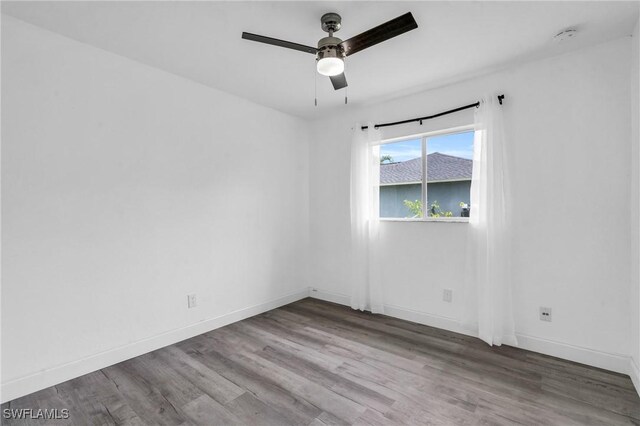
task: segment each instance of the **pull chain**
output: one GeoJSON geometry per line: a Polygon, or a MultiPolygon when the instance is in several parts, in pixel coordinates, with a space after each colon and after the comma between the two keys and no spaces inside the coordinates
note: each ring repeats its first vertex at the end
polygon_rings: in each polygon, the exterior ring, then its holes
{"type": "Polygon", "coordinates": [[[345,106],[348,102],[348,87],[346,87],[345,90],[345,106]]]}
{"type": "Polygon", "coordinates": [[[317,97],[317,73],[315,67],[314,65],[314,100],[316,108],[318,106],[317,97]]]}

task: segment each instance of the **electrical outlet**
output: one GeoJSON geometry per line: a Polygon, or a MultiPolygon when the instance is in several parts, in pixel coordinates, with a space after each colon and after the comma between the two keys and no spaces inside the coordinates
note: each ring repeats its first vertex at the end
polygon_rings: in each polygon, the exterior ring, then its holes
{"type": "Polygon", "coordinates": [[[548,307],[541,307],[539,308],[540,314],[540,320],[543,321],[551,322],[552,320],[552,309],[548,307]]]}
{"type": "Polygon", "coordinates": [[[452,301],[453,294],[453,290],[451,289],[443,289],[443,295],[442,297],[444,302],[451,303],[452,301]]]}
{"type": "Polygon", "coordinates": [[[189,294],[188,296],[187,294],[188,302],[188,308],[193,308],[197,306],[197,303],[196,294],[189,294]]]}

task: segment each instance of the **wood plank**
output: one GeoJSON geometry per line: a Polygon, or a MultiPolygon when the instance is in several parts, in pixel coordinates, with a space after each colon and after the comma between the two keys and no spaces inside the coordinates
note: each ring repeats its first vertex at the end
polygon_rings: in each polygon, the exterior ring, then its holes
{"type": "Polygon", "coordinates": [[[238,363],[212,351],[202,353],[189,348],[188,353],[200,362],[241,387],[263,402],[281,413],[293,424],[299,425],[311,423],[322,411],[316,406],[284,389],[271,380],[249,369],[238,363]]]}
{"type": "Polygon", "coordinates": [[[279,365],[253,353],[248,353],[240,355],[231,353],[224,354],[242,365],[264,377],[268,378],[282,388],[302,398],[325,412],[329,413],[342,420],[348,422],[353,422],[365,409],[365,407],[326,388],[321,385],[294,373],[279,365]]]}
{"type": "Polygon", "coordinates": [[[226,426],[241,425],[245,424],[236,416],[219,403],[208,396],[208,395],[204,394],[186,404],[182,407],[183,411],[194,424],[201,425],[224,425],[226,426]]]}
{"type": "Polygon", "coordinates": [[[202,391],[221,404],[225,404],[230,401],[245,393],[244,389],[212,370],[200,362],[193,358],[177,347],[171,346],[158,351],[159,358],[165,363],[167,367],[174,370],[188,380],[202,391]]]}
{"type": "Polygon", "coordinates": [[[109,379],[112,380],[120,393],[130,406],[145,423],[161,425],[173,425],[180,424],[187,420],[179,408],[175,406],[162,395],[162,393],[151,384],[152,377],[147,377],[141,376],[134,371],[127,367],[126,362],[106,368],[102,370],[109,379]]]}
{"type": "Polygon", "coordinates": [[[245,393],[226,404],[226,408],[237,416],[244,425],[279,426],[291,425],[293,424],[289,419],[274,408],[258,399],[250,393],[245,393]]]}

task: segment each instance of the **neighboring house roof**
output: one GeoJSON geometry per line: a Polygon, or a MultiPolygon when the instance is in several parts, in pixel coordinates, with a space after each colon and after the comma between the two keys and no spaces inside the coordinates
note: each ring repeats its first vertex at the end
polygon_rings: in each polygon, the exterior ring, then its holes
{"type": "MultiPolygon", "coordinates": [[[[443,154],[437,152],[427,155],[427,181],[431,182],[453,180],[471,180],[472,174],[472,160],[462,158],[443,154]]],[[[417,158],[408,161],[393,163],[383,163],[380,167],[380,184],[396,184],[414,182],[420,182],[422,179],[422,158],[417,158]]]]}

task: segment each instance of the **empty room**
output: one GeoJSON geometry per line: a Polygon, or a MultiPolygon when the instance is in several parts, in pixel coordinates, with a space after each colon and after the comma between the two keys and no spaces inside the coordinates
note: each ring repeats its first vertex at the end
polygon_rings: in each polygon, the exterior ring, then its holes
{"type": "Polygon", "coordinates": [[[282,1],[1,1],[1,152],[0,423],[4,425],[607,425],[640,425],[640,1],[282,1]]]}

